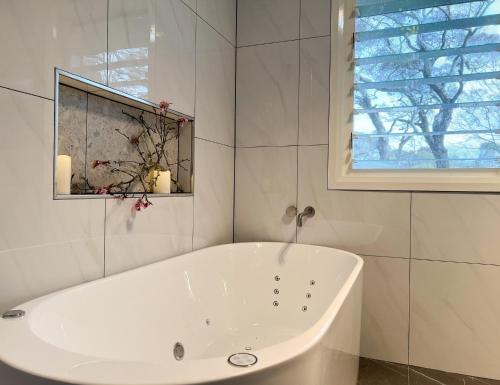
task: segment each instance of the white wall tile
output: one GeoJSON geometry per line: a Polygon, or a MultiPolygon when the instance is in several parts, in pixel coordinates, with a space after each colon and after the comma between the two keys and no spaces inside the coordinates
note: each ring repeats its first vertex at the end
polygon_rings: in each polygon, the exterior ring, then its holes
{"type": "Polygon", "coordinates": [[[301,38],[306,38],[318,36],[330,35],[331,7],[331,0],[301,0],[301,9],[300,32],[301,38]]]}
{"type": "Polygon", "coordinates": [[[111,199],[107,200],[106,211],[106,276],[134,268],[188,252],[192,250],[193,208],[193,197],[159,197],[150,199],[154,205],[140,212],[134,211],[132,207],[136,199],[130,198],[123,201],[111,199]]]}
{"type": "Polygon", "coordinates": [[[234,45],[236,45],[236,6],[237,0],[198,0],[197,11],[199,16],[200,16],[234,45]]]}
{"type": "Polygon", "coordinates": [[[199,139],[195,140],[195,184],[194,207],[194,248],[198,249],[219,244],[231,243],[233,239],[233,206],[234,184],[234,148],[229,147],[199,139]]]}
{"type": "Polygon", "coordinates": [[[316,38],[301,40],[300,45],[300,77],[299,100],[299,144],[303,145],[316,144],[328,144],[329,110],[330,49],[330,37],[316,38]]]}
{"type": "Polygon", "coordinates": [[[295,242],[295,220],[284,216],[287,207],[296,204],[297,160],[297,147],[267,147],[265,148],[236,148],[236,166],[235,227],[235,238],[236,242],[251,241],[272,241],[295,242]]]}
{"type": "Polygon", "coordinates": [[[44,99],[0,88],[0,125],[3,129],[0,144],[0,179],[5,182],[0,190],[0,198],[4,203],[0,220],[0,310],[18,303],[61,288],[99,277],[102,273],[104,214],[104,202],[88,200],[74,201],[53,201],[53,102],[44,99]]]}
{"type": "Polygon", "coordinates": [[[500,302],[497,297],[500,292],[500,267],[486,266],[471,264],[412,260],[411,269],[411,322],[410,345],[410,363],[418,366],[500,380],[500,367],[497,362],[500,355],[500,329],[498,325],[500,317],[500,302]]]}
{"type": "Polygon", "coordinates": [[[238,46],[275,42],[290,40],[299,38],[299,26],[300,0],[238,0],[238,35],[237,33],[238,46]]]}
{"type": "Polygon", "coordinates": [[[412,254],[414,258],[483,263],[500,265],[500,239],[499,235],[500,211],[500,196],[496,195],[476,194],[420,194],[413,194],[412,221],[412,254]]]}
{"type": "Polygon", "coordinates": [[[198,18],[197,34],[196,97],[196,136],[202,138],[233,146],[234,142],[235,114],[235,48],[230,44],[200,18],[198,18]]]}
{"type": "Polygon", "coordinates": [[[361,338],[361,356],[386,361],[408,364],[409,297],[409,260],[401,258],[373,257],[363,257],[365,262],[363,273],[363,304],[361,338]]]}
{"type": "Polygon", "coordinates": [[[134,0],[110,0],[109,31],[110,68],[109,75],[110,86],[156,102],[165,99],[173,102],[172,109],[191,115],[194,115],[195,87],[195,41],[196,15],[179,0],[151,0],[138,2],[134,0]]]}
{"type": "Polygon", "coordinates": [[[196,12],[197,4],[197,0],[182,0],[184,3],[194,11],[196,12]]]}
{"type": "Polygon", "coordinates": [[[299,170],[298,207],[299,211],[310,205],[316,208],[316,214],[314,218],[306,219],[302,228],[298,230],[298,242],[303,243],[330,246],[366,255],[401,257],[409,258],[410,238],[410,193],[402,193],[347,191],[327,191],[327,146],[299,146],[299,170]]]}
{"type": "Polygon", "coordinates": [[[299,48],[298,41],[242,48],[238,49],[237,66],[237,131],[236,138],[237,146],[284,145],[290,145],[297,144],[298,116],[299,48]]]}
{"type": "Polygon", "coordinates": [[[0,85],[53,99],[54,87],[54,67],[58,67],[102,83],[106,83],[106,29],[107,5],[105,1],[97,0],[80,1],[76,0],[48,0],[44,1],[32,0],[0,0],[0,28],[2,60],[0,60],[0,85]]]}

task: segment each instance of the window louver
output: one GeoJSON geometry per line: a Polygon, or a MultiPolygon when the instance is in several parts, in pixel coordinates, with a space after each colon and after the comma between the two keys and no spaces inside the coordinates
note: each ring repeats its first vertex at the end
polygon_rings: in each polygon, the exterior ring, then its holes
{"type": "Polygon", "coordinates": [[[355,58],[354,75],[354,101],[352,151],[352,169],[424,169],[447,168],[500,168],[500,0],[463,1],[459,0],[358,0],[356,10],[356,31],[354,37],[355,58]]]}

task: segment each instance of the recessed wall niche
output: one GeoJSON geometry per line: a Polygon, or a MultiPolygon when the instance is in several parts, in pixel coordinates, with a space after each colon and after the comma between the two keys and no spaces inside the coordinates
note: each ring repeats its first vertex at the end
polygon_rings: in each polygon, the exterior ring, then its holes
{"type": "Polygon", "coordinates": [[[192,194],[193,156],[193,139],[194,119],[170,109],[162,104],[158,105],[132,96],[64,71],[56,69],[55,114],[54,195],[56,199],[80,197],[139,196],[144,194],[165,195],[163,196],[192,194]]]}

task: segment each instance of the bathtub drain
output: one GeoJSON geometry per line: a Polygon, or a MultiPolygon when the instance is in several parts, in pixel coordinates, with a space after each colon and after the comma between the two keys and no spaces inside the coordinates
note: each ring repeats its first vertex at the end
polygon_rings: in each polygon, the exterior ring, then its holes
{"type": "Polygon", "coordinates": [[[229,355],[228,361],[231,365],[239,367],[249,367],[255,365],[258,361],[256,356],[252,354],[248,353],[237,353],[230,356],[229,355]]]}

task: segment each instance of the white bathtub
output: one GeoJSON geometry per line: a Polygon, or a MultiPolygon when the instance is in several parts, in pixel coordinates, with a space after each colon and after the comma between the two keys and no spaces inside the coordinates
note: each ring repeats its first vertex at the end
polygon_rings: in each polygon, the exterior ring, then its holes
{"type": "Polygon", "coordinates": [[[18,319],[0,319],[0,359],[8,365],[33,375],[69,383],[83,384],[146,385],[150,384],[313,385],[355,385],[357,378],[360,331],[362,260],[355,255],[343,251],[322,247],[277,243],[248,243],[212,247],[45,296],[16,307],[25,311],[27,315],[18,319]],[[228,356],[240,352],[253,354],[258,360],[252,367],[235,367],[228,362],[228,356]],[[184,346],[184,356],[181,361],[174,358],[173,348],[178,341],[184,346]]]}

